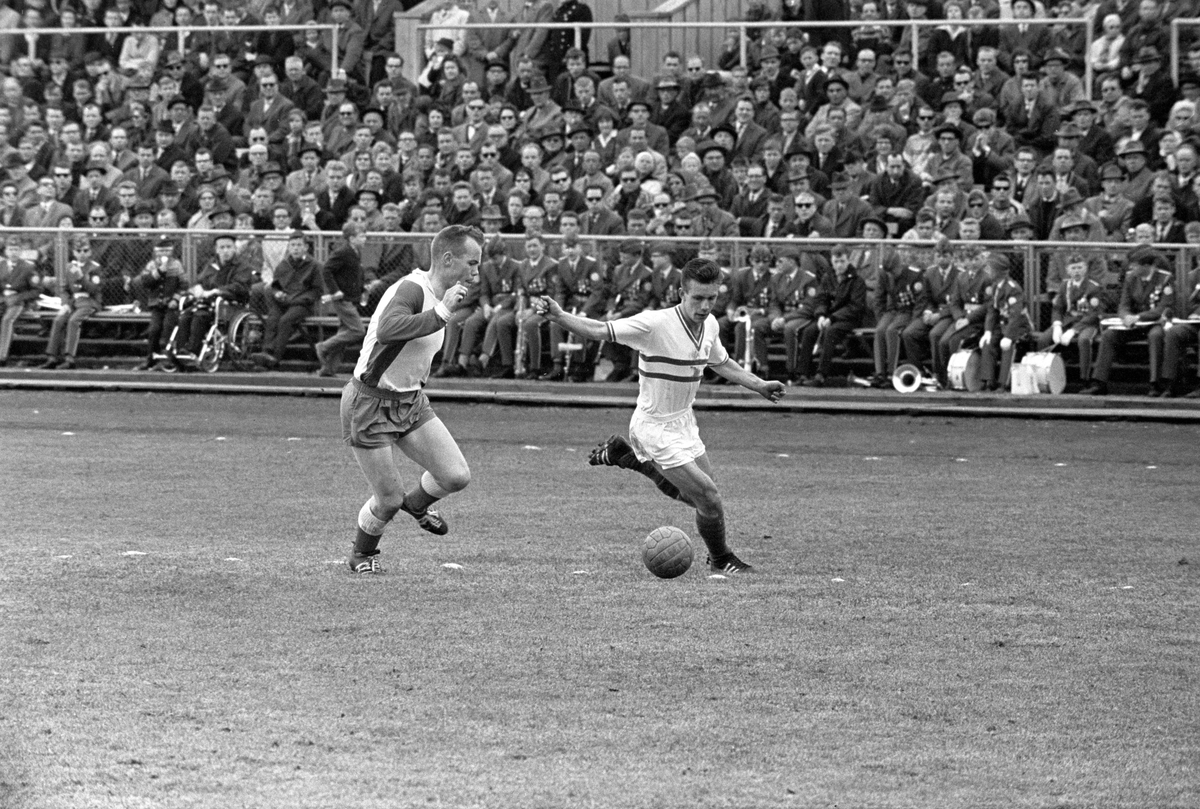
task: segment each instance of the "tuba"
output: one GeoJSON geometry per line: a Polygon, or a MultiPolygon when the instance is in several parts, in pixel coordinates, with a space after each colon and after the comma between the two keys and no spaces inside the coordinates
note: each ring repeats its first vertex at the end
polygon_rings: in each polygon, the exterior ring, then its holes
{"type": "Polygon", "coordinates": [[[935,378],[923,376],[919,367],[913,364],[901,364],[895,370],[892,377],[892,384],[896,391],[904,394],[915,392],[923,387],[936,390],[937,382],[935,378]]]}

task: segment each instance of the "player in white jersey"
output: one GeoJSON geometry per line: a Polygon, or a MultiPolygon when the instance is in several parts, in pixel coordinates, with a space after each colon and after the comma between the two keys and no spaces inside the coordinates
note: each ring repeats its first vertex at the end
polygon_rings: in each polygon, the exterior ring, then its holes
{"type": "Polygon", "coordinates": [[[446,534],[449,526],[430,505],[469,484],[471,472],[453,436],[433,412],[424,391],[433,358],[442,345],[445,324],[467,295],[468,285],[478,283],[483,234],[476,229],[450,225],[435,236],[431,246],[431,268],[427,271],[415,271],[387,289],[371,319],[352,379],[343,390],[340,408],[344,440],[351,448],[373,492],[359,512],[356,537],[348,564],[354,573],[377,573],[378,543],[388,522],[401,510],[411,515],[426,532],[446,534]],[[423,469],[417,486],[406,493],[394,450],[399,450],[423,469]]]}
{"type": "Polygon", "coordinates": [[[613,465],[643,473],[665,494],[695,508],[697,530],[708,548],[710,569],[725,573],[745,573],[754,570],[728,549],[723,504],[691,408],[705,368],[776,403],[787,390],[781,382],[763,380],[732,361],[719,339],[719,327],[712,311],[719,292],[721,270],[716,263],[706,259],[693,259],[683,267],[680,304],[669,309],[644,311],[632,317],[603,322],[565,313],[555,300],[544,296],[534,303],[538,313],[584,339],[614,341],[639,351],[639,399],[630,423],[629,443],[614,435],[591,454],[592,465],[613,465]]]}

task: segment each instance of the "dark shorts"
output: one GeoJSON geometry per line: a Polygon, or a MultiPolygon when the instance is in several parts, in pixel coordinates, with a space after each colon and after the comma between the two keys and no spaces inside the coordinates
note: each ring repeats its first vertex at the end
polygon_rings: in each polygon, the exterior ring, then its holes
{"type": "Polygon", "coordinates": [[[371,388],[355,378],[343,388],[340,406],[343,440],[348,446],[374,449],[391,446],[405,436],[436,417],[424,392],[419,390],[400,393],[371,388]]]}

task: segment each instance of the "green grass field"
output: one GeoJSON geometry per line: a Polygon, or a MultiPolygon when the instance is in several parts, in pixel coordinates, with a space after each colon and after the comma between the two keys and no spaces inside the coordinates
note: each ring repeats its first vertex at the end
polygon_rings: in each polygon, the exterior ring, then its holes
{"type": "Polygon", "coordinates": [[[443,505],[453,533],[435,539],[404,518],[384,536],[384,577],[352,577],[342,565],[366,486],[337,433],[335,399],[0,392],[0,526],[0,808],[136,807],[1195,807],[1200,804],[1200,613],[1197,592],[1200,464],[1196,426],[706,413],[699,417],[726,498],[733,547],[763,575],[711,580],[700,563],[678,580],[657,581],[640,564],[641,537],[660,524],[695,532],[689,513],[631,473],[586,466],[588,449],[627,424],[627,411],[435,404],[472,463],[473,485],[443,505]]]}

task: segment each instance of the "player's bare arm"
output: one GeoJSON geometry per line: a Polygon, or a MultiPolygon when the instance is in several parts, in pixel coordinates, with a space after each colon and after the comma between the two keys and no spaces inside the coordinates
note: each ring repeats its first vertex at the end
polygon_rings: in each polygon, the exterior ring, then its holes
{"type": "Polygon", "coordinates": [[[720,365],[709,366],[713,371],[724,378],[758,394],[773,403],[778,403],[786,393],[786,386],[779,381],[765,380],[748,371],[732,360],[728,360],[720,365]]]}
{"type": "Polygon", "coordinates": [[[565,312],[557,301],[547,296],[541,296],[532,300],[533,310],[539,315],[561,326],[576,335],[585,339],[600,341],[608,339],[609,335],[607,324],[599,321],[565,312]]]}

